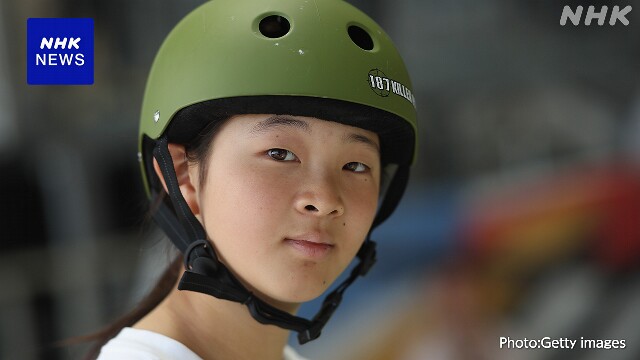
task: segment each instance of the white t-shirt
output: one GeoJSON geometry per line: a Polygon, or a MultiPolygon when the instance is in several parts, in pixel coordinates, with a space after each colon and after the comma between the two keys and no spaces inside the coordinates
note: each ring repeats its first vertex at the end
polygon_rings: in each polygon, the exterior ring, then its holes
{"type": "MultiPolygon", "coordinates": [[[[103,346],[97,360],[203,360],[187,347],[178,341],[164,335],[150,331],[127,327],[122,329],[120,333],[103,346]]],[[[283,353],[283,360],[307,360],[298,354],[293,348],[286,346],[283,353]]]]}

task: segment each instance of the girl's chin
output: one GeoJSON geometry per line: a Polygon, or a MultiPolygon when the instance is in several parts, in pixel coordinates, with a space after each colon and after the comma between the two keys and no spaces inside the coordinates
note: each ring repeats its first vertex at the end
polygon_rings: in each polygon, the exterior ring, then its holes
{"type": "Polygon", "coordinates": [[[272,272],[270,278],[265,277],[264,274],[252,274],[246,278],[240,276],[236,276],[245,286],[250,291],[255,294],[258,298],[279,309],[292,313],[303,303],[314,300],[321,296],[331,285],[335,279],[335,275],[326,269],[315,268],[296,265],[298,267],[280,268],[272,272]],[[252,286],[252,284],[260,284],[260,286],[252,286]],[[250,277],[253,281],[247,281],[250,277]]]}
{"type": "Polygon", "coordinates": [[[257,293],[259,298],[273,306],[281,310],[291,313],[295,313],[301,304],[307,302],[311,301],[321,296],[326,289],[326,286],[320,287],[316,289],[310,289],[308,284],[307,284],[298,288],[294,288],[288,287],[285,289],[280,288],[273,292],[271,296],[257,293]]]}

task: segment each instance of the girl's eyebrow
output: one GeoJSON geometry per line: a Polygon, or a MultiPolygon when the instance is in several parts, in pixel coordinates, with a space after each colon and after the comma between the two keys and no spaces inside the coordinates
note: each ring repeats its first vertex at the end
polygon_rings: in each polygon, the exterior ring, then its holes
{"type": "Polygon", "coordinates": [[[366,145],[370,147],[375,150],[378,154],[380,153],[380,149],[378,144],[374,141],[368,137],[364,135],[353,133],[349,133],[344,136],[343,139],[344,142],[353,143],[361,143],[366,145]]]}
{"type": "MultiPolygon", "coordinates": [[[[273,115],[255,124],[250,131],[250,133],[255,134],[263,133],[275,128],[284,126],[287,127],[293,127],[301,129],[310,134],[311,133],[311,129],[308,123],[304,121],[283,115],[273,115]]],[[[343,137],[343,141],[347,143],[361,143],[370,147],[379,153],[381,152],[378,144],[367,136],[355,133],[348,133],[343,137]]]]}
{"type": "Polygon", "coordinates": [[[273,115],[266,119],[259,122],[251,129],[250,133],[255,134],[266,132],[275,127],[288,126],[295,127],[303,130],[307,132],[307,133],[311,133],[311,131],[308,123],[304,121],[281,115],[273,115]]]}

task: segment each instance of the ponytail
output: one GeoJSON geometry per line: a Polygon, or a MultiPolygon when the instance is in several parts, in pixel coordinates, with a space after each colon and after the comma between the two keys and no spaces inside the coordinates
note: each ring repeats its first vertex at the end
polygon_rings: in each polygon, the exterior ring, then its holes
{"type": "Polygon", "coordinates": [[[123,328],[132,326],[144,317],[163,301],[173,289],[177,281],[180,269],[182,265],[182,255],[176,257],[164,271],[151,291],[140,301],[136,307],[110,324],[98,331],[91,334],[77,337],[58,343],[63,346],[79,344],[85,342],[94,342],[83,360],[92,360],[97,358],[101,349],[107,342],[118,334],[123,328]]]}

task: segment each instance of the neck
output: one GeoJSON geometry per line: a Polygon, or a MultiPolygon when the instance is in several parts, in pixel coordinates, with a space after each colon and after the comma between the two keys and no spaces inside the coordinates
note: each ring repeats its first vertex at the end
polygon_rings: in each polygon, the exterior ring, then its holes
{"type": "Polygon", "coordinates": [[[182,343],[202,358],[208,360],[247,359],[266,359],[281,360],[288,337],[290,331],[271,325],[263,325],[253,319],[245,305],[229,301],[218,299],[208,295],[189,291],[179,291],[175,286],[171,293],[151,312],[133,327],[148,330],[165,335],[182,343]]]}

